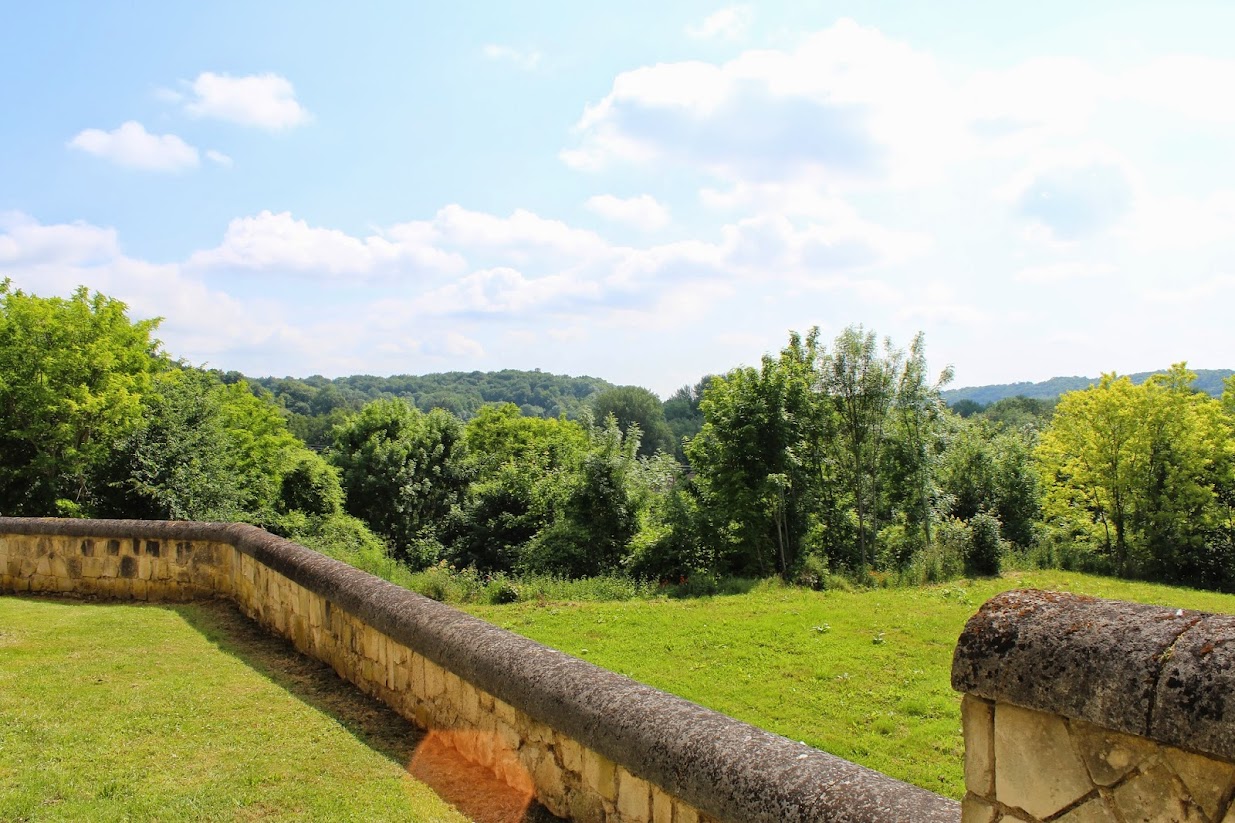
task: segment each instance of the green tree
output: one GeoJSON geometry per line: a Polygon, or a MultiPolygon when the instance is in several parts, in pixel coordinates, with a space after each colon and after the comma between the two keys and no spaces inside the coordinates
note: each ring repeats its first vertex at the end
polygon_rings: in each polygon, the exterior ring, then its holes
{"type": "Polygon", "coordinates": [[[414,548],[420,541],[436,539],[439,528],[467,487],[463,423],[440,409],[424,414],[400,399],[376,400],[335,429],[330,459],[341,471],[347,511],[365,522],[372,530],[392,542],[398,555],[417,564],[433,558],[421,557],[414,548]]]}
{"type": "Polygon", "coordinates": [[[721,529],[712,539],[732,544],[732,571],[766,574],[773,570],[785,575],[798,560],[808,528],[811,491],[814,485],[807,453],[817,440],[818,417],[813,392],[813,368],[818,356],[817,329],[804,338],[794,332],[779,357],[764,356],[760,369],[740,368],[712,380],[701,403],[706,422],[698,435],[687,445],[687,455],[696,472],[703,505],[714,514],[708,519],[721,529]]]}
{"type": "Polygon", "coordinates": [[[141,423],[142,396],[150,386],[151,376],[165,364],[153,335],[158,320],[130,321],[125,304],[81,287],[69,298],[42,298],[12,288],[9,280],[0,281],[0,469],[0,512],[11,515],[91,514],[93,504],[91,482],[118,443],[141,423]]]}
{"type": "Polygon", "coordinates": [[[593,400],[592,409],[596,421],[603,423],[609,415],[614,415],[621,431],[626,432],[635,425],[641,433],[639,455],[650,456],[659,451],[672,453],[674,449],[673,433],[666,422],[664,408],[659,398],[649,390],[634,386],[624,386],[601,391],[593,400]]]}
{"type": "Polygon", "coordinates": [[[839,468],[856,508],[858,548],[862,569],[868,568],[872,559],[871,535],[878,531],[878,500],[881,489],[880,467],[889,416],[896,396],[896,389],[904,359],[903,353],[891,347],[890,341],[884,341],[884,355],[880,356],[874,332],[851,326],[845,329],[835,341],[833,350],[823,361],[823,378],[825,389],[832,399],[837,413],[837,451],[839,468]]]}

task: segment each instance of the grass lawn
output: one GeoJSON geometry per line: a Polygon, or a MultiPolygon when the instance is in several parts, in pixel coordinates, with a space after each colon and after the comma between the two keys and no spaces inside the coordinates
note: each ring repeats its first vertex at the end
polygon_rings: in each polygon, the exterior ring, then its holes
{"type": "Polygon", "coordinates": [[[413,727],[240,616],[231,606],[219,603],[167,606],[121,605],[0,597],[0,821],[79,821],[344,820],[460,821],[469,820],[408,774],[406,768],[420,739],[413,727]]]}
{"type": "Polygon", "coordinates": [[[546,644],[748,722],[956,799],[963,795],[963,746],[959,715],[959,696],[950,689],[950,667],[954,644],[967,619],[991,596],[1012,588],[1044,588],[1200,610],[1235,613],[1235,596],[1061,572],[1015,572],[998,579],[964,581],[932,587],[820,593],[762,583],[748,594],[688,600],[661,599],[603,603],[523,603],[505,606],[465,606],[467,611],[546,644]]]}

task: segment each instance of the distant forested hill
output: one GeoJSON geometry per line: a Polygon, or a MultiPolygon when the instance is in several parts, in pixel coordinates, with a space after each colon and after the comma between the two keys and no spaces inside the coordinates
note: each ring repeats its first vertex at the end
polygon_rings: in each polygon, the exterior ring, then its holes
{"type": "MultiPolygon", "coordinates": [[[[963,400],[970,400],[983,406],[1005,398],[1020,396],[1036,399],[1052,400],[1066,392],[1084,389],[1097,383],[1099,378],[1073,376],[1069,377],[1055,377],[1039,383],[1024,382],[952,389],[943,391],[942,398],[951,406],[963,400]]],[[[1221,396],[1223,389],[1223,381],[1235,372],[1228,369],[1212,370],[1193,370],[1197,373],[1196,388],[1212,396],[1221,396]]],[[[1153,374],[1162,372],[1143,372],[1129,375],[1135,384],[1143,383],[1153,374]]]]}
{"type": "MultiPolygon", "coordinates": [[[[399,375],[388,377],[357,375],[330,379],[317,375],[305,378],[245,378],[269,391],[287,412],[290,430],[315,449],[329,444],[330,428],[348,413],[356,411],[372,400],[388,397],[404,398],[423,411],[440,407],[465,420],[470,419],[485,404],[509,402],[519,406],[524,415],[551,418],[565,414],[569,419],[578,417],[597,393],[615,387],[605,380],[586,376],[574,377],[534,371],[505,370],[493,372],[452,372],[423,375],[399,375]]],[[[243,378],[237,372],[221,375],[226,383],[243,378]]]]}
{"type": "Polygon", "coordinates": [[[358,375],[329,379],[319,376],[304,378],[258,378],[250,380],[269,390],[290,413],[306,415],[326,414],[338,407],[358,407],[374,399],[393,396],[406,399],[422,410],[443,408],[464,419],[471,418],[484,404],[510,402],[519,405],[525,415],[543,417],[578,416],[591,396],[614,385],[604,380],[586,376],[574,377],[534,371],[505,370],[494,372],[451,372],[422,375],[400,375],[385,377],[358,375]]]}

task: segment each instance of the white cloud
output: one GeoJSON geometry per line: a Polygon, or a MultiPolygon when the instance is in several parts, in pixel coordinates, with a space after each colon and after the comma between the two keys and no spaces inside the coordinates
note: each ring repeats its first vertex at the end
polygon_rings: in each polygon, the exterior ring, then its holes
{"type": "Polygon", "coordinates": [[[608,194],[591,196],[585,203],[585,207],[608,220],[627,224],[646,231],[661,229],[670,223],[669,209],[651,196],[646,194],[635,197],[621,198],[608,194]]]}
{"type": "Polygon", "coordinates": [[[516,314],[536,310],[551,309],[564,303],[572,304],[579,300],[594,300],[600,296],[599,284],[563,273],[533,278],[526,277],[520,271],[507,267],[502,267],[477,271],[462,278],[456,282],[429,292],[415,302],[419,310],[432,314],[460,314],[473,313],[496,314],[516,314]]]}
{"type": "Polygon", "coordinates": [[[230,167],[233,165],[233,161],[231,157],[214,149],[206,150],[206,157],[218,165],[226,167],[230,167]]]}
{"type": "Polygon", "coordinates": [[[1082,262],[1070,261],[1026,267],[1016,273],[1014,279],[1019,282],[1033,284],[1052,284],[1072,282],[1085,279],[1104,278],[1118,271],[1115,266],[1105,263],[1082,262]]]}
{"type": "Polygon", "coordinates": [[[753,11],[749,6],[738,5],[724,8],[712,13],[699,24],[687,27],[686,34],[694,39],[716,39],[735,40],[745,36],[753,19],[753,11]]]}
{"type": "Polygon", "coordinates": [[[93,128],[84,130],[69,141],[68,146],[108,160],[122,166],[141,170],[174,172],[198,166],[199,152],[175,134],[157,135],[149,133],[141,123],[134,121],[127,121],[111,132],[93,128]]]}
{"type": "Polygon", "coordinates": [[[541,63],[543,56],[539,50],[521,50],[510,46],[494,44],[488,44],[483,47],[483,55],[491,61],[504,61],[512,63],[517,67],[529,71],[537,68],[541,63]]]}
{"type": "Polygon", "coordinates": [[[803,180],[857,181],[894,180],[899,184],[938,177],[949,161],[964,156],[969,138],[960,114],[960,97],[944,80],[933,58],[850,20],[841,20],[831,27],[808,37],[794,50],[750,50],[723,64],[689,61],[648,66],[619,74],[605,98],[587,107],[575,127],[577,145],[560,153],[565,163],[577,168],[597,171],[618,163],[687,165],[729,180],[756,182],[803,180]]]}
{"type": "Polygon", "coordinates": [[[372,276],[431,273],[460,270],[465,263],[459,256],[418,241],[414,234],[396,232],[393,238],[376,235],[358,239],[339,230],[308,226],[307,221],[294,219],[289,212],[276,213],[264,211],[254,216],[233,219],[229,224],[221,244],[214,249],[196,252],[187,261],[191,267],[209,269],[237,269],[289,273],[304,273],[334,276],[353,275],[372,276]]]}
{"type": "Polygon", "coordinates": [[[273,131],[282,130],[305,124],[311,119],[311,115],[297,100],[293,86],[285,77],[271,73],[241,76],[203,72],[190,84],[194,98],[185,103],[185,110],[192,116],[218,119],[273,131]]]}
{"type": "Polygon", "coordinates": [[[120,255],[116,231],[110,228],[103,228],[80,222],[65,224],[43,225],[21,212],[0,213],[0,263],[13,267],[56,266],[83,266],[109,261],[120,255]]]}

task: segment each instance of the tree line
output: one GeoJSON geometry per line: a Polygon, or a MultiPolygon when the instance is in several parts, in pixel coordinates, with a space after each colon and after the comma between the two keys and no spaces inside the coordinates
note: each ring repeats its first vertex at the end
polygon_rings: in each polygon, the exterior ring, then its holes
{"type": "Polygon", "coordinates": [[[825,344],[818,329],[791,335],[780,353],[681,388],[664,402],[646,389],[518,371],[466,376],[468,385],[557,393],[557,410],[488,400],[464,409],[411,402],[380,379],[274,381],[275,391],[239,375],[195,368],[168,355],[156,339],[157,321],[130,321],[123,303],[82,288],[68,298],[44,298],[14,290],[0,283],[0,506],[2,514],[233,520],[250,522],[328,551],[360,549],[385,554],[415,569],[443,563],[482,574],[623,575],[652,580],[769,575],[822,586],[832,577],[923,581],[997,572],[1005,559],[1222,588],[1235,585],[1235,383],[1219,399],[1195,390],[1195,376],[1181,364],[1140,384],[1113,375],[1053,402],[1014,397],[955,413],[940,398],[951,372],[928,374],[922,334],[903,349],[857,325],[825,344]],[[366,386],[378,396],[347,399],[347,387],[366,386]],[[312,448],[297,429],[316,433],[312,448]]]}

